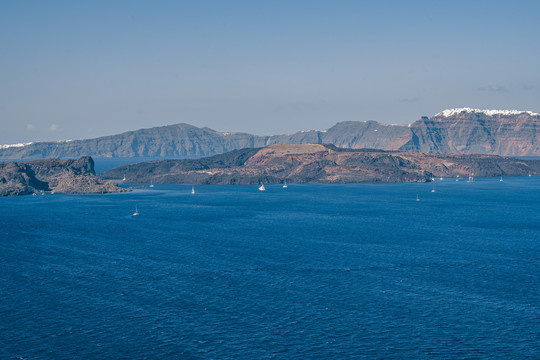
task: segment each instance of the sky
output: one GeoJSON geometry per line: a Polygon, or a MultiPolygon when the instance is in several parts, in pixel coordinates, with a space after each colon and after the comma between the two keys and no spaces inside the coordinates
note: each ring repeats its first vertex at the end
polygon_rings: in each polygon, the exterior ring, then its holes
{"type": "Polygon", "coordinates": [[[224,131],[234,131],[258,134],[280,134],[313,129],[325,130],[338,122],[375,120],[384,123],[409,124],[425,115],[431,116],[447,108],[462,107],[540,111],[540,1],[436,1],[289,0],[105,1],[24,1],[0,0],[0,144],[40,141],[90,138],[157,126],[182,123],[224,131]]]}

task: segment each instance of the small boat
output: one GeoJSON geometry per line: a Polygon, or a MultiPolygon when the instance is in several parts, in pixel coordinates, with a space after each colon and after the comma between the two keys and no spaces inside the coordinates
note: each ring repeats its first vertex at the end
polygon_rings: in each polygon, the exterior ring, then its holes
{"type": "Polygon", "coordinates": [[[431,191],[433,194],[435,192],[434,185],[434,181],[433,183],[433,187],[431,191]]]}
{"type": "Polygon", "coordinates": [[[459,175],[456,176],[456,181],[459,181],[459,175]]]}
{"type": "Polygon", "coordinates": [[[151,182],[149,186],[151,188],[155,187],[154,186],[152,179],[151,182]]]}
{"type": "Polygon", "coordinates": [[[528,176],[531,177],[531,173],[529,172],[528,176]]]}
{"type": "Polygon", "coordinates": [[[285,181],[282,187],[285,188],[289,187],[288,186],[286,182],[287,181],[285,181]]]}
{"type": "Polygon", "coordinates": [[[195,194],[194,186],[192,186],[191,194],[195,194]]]}
{"type": "Polygon", "coordinates": [[[133,216],[138,216],[139,214],[137,206],[136,207],[135,212],[131,215],[133,216]]]}
{"type": "Polygon", "coordinates": [[[442,181],[443,179],[443,177],[441,177],[438,179],[442,181]]]}
{"type": "Polygon", "coordinates": [[[503,182],[503,180],[502,176],[501,176],[499,181],[502,182],[503,182]]]}
{"type": "Polygon", "coordinates": [[[420,201],[418,193],[417,196],[416,201],[420,201]]]}
{"type": "Polygon", "coordinates": [[[125,183],[126,179],[125,173],[122,180],[123,181],[124,181],[125,183]]]}
{"type": "Polygon", "coordinates": [[[469,180],[467,182],[471,183],[474,182],[474,176],[470,175],[469,176],[469,180]]]}
{"type": "Polygon", "coordinates": [[[264,185],[265,184],[261,184],[261,185],[258,189],[261,191],[265,191],[266,189],[264,185]]]}

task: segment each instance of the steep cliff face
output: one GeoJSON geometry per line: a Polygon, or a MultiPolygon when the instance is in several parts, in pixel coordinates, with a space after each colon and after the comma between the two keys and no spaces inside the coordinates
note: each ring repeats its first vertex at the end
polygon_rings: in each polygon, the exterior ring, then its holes
{"type": "Polygon", "coordinates": [[[241,133],[222,133],[206,128],[199,128],[186,124],[177,124],[168,126],[145,129],[92,139],[71,141],[34,143],[0,148],[0,157],[12,159],[56,157],[78,157],[83,156],[106,157],[189,157],[205,156],[222,153],[240,148],[264,146],[268,137],[257,136],[241,133]]]}
{"type": "Polygon", "coordinates": [[[34,143],[0,148],[0,157],[12,159],[29,158],[60,157],[78,157],[88,155],[96,157],[201,157],[224,153],[237,149],[260,147],[273,144],[292,144],[331,143],[341,147],[360,148],[368,147],[394,150],[406,143],[410,138],[410,130],[405,126],[383,125],[373,121],[367,122],[345,122],[339,123],[326,131],[308,131],[287,135],[260,136],[243,133],[233,133],[219,132],[206,128],[199,128],[186,124],[180,124],[128,132],[122,134],[92,139],[71,141],[34,143]]]}
{"type": "Polygon", "coordinates": [[[465,176],[472,174],[479,176],[523,175],[540,173],[540,161],[526,161],[487,155],[451,155],[429,154],[414,152],[387,152],[376,150],[338,148],[332,145],[311,144],[307,145],[286,145],[280,144],[257,149],[246,149],[202,159],[156,161],[122,166],[108,171],[102,175],[106,178],[119,178],[125,176],[129,182],[142,183],[227,184],[256,184],[260,183],[273,184],[285,181],[293,183],[350,183],[373,182],[428,182],[432,176],[465,176]]]}
{"type": "Polygon", "coordinates": [[[12,196],[29,194],[49,191],[54,192],[74,194],[85,194],[119,192],[126,191],[112,182],[103,180],[95,176],[94,169],[94,163],[91,157],[83,157],[77,160],[70,160],[48,159],[25,162],[14,162],[0,163],[0,196],[12,196]]]}
{"type": "Polygon", "coordinates": [[[494,154],[506,156],[540,156],[540,114],[530,112],[510,111],[482,110],[466,108],[444,111],[428,119],[422,119],[414,123],[410,128],[412,132],[412,138],[399,149],[405,151],[416,151],[447,154],[451,153],[462,154],[494,154]]]}
{"type": "Polygon", "coordinates": [[[54,157],[78,157],[88,155],[99,157],[201,157],[224,153],[232,150],[253,147],[260,147],[273,144],[295,144],[324,143],[349,148],[373,148],[385,150],[416,151],[435,153],[479,154],[492,154],[506,156],[540,156],[540,115],[531,112],[482,110],[464,108],[444,111],[430,118],[423,118],[410,125],[384,125],[374,121],[360,122],[352,121],[339,123],[324,131],[315,130],[286,135],[261,136],[242,133],[225,133],[186,124],[180,124],[132,131],[117,135],[85,140],[8,145],[0,145],[0,158],[20,159],[54,157]]]}

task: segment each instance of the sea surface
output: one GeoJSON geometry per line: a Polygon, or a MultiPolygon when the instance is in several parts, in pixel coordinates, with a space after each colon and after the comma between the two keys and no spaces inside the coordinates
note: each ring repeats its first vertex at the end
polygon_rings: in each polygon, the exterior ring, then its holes
{"type": "Polygon", "coordinates": [[[447,179],[431,184],[291,185],[287,189],[271,184],[264,193],[255,186],[195,186],[196,194],[190,195],[191,185],[157,185],[151,189],[122,194],[77,196],[57,194],[0,199],[0,359],[540,359],[540,177],[509,177],[500,182],[498,178],[477,179],[476,183],[447,179]],[[136,206],[141,215],[132,216],[136,206]]]}

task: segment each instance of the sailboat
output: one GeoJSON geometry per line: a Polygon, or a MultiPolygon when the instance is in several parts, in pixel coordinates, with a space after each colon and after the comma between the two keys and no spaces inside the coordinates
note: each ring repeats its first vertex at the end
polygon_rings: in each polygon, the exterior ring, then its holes
{"type": "Polygon", "coordinates": [[[258,189],[261,191],[265,191],[266,189],[264,185],[265,184],[261,184],[261,185],[258,189]]]}
{"type": "Polygon", "coordinates": [[[433,182],[433,187],[431,191],[433,194],[435,191],[434,186],[435,182],[433,182]]]}
{"type": "Polygon", "coordinates": [[[418,193],[417,196],[416,201],[420,201],[418,193]]]}
{"type": "Polygon", "coordinates": [[[529,171],[528,176],[531,177],[531,173],[529,171]]]}
{"type": "Polygon", "coordinates": [[[474,176],[470,175],[469,174],[469,178],[468,182],[470,183],[474,182],[474,176]]]}
{"type": "Polygon", "coordinates": [[[138,216],[139,214],[137,206],[136,207],[135,212],[131,215],[133,216],[138,216]]]}
{"type": "Polygon", "coordinates": [[[287,181],[285,181],[282,187],[285,188],[289,187],[288,186],[286,182],[287,181]]]}
{"type": "Polygon", "coordinates": [[[503,180],[502,176],[501,176],[499,181],[502,182],[503,182],[503,180]]]}
{"type": "Polygon", "coordinates": [[[122,180],[123,181],[124,181],[125,183],[126,179],[125,173],[122,180]]]}
{"type": "Polygon", "coordinates": [[[459,181],[459,175],[456,176],[456,181],[459,181]]]}
{"type": "Polygon", "coordinates": [[[154,186],[153,181],[152,179],[151,182],[149,186],[151,188],[155,187],[154,186]]]}
{"type": "Polygon", "coordinates": [[[192,186],[191,194],[195,194],[194,186],[192,186]]]}

